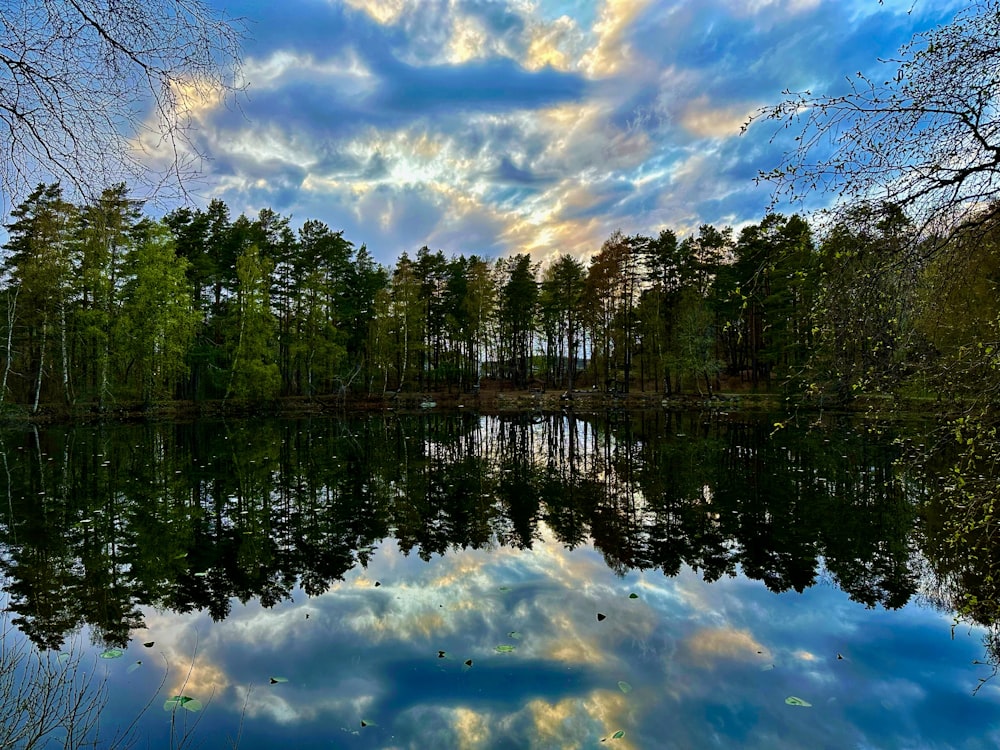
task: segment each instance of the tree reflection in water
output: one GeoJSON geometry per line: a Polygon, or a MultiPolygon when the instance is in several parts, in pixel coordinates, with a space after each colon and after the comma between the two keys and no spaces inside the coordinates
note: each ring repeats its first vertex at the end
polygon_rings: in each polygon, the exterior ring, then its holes
{"type": "Polygon", "coordinates": [[[353,568],[366,565],[384,539],[424,559],[456,549],[532,548],[543,524],[569,549],[591,541],[613,570],[656,569],[675,576],[686,564],[711,581],[740,571],[775,591],[801,591],[827,578],[865,606],[902,607],[919,589],[930,536],[918,534],[921,495],[899,477],[898,450],[845,423],[810,429],[754,417],[653,412],[599,416],[529,415],[482,417],[470,414],[179,424],[116,425],[6,431],[0,449],[6,471],[2,564],[15,624],[42,648],[59,648],[67,635],[86,624],[107,645],[125,646],[132,630],[143,626],[142,606],[185,612],[202,609],[218,620],[227,617],[232,599],[271,606],[289,597],[297,585],[310,595],[323,592],[353,568]]]}

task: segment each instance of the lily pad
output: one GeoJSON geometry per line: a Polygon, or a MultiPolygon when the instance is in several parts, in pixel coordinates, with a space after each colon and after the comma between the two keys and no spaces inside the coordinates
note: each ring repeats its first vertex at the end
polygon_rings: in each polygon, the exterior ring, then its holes
{"type": "Polygon", "coordinates": [[[154,640],[149,642],[147,642],[143,643],[143,646],[147,648],[152,648],[155,644],[154,640]]]}
{"type": "Polygon", "coordinates": [[[604,620],[606,619],[606,615],[602,613],[597,613],[597,619],[599,622],[604,620]]]}
{"type": "Polygon", "coordinates": [[[119,658],[124,655],[124,651],[120,649],[116,648],[111,648],[106,650],[100,654],[100,658],[105,659],[112,659],[119,658]]]}
{"type": "Polygon", "coordinates": [[[203,704],[196,699],[186,696],[176,695],[168,699],[164,704],[164,710],[168,711],[172,711],[179,707],[182,707],[189,711],[195,712],[203,709],[203,704]]]}
{"type": "Polygon", "coordinates": [[[618,681],[618,686],[621,691],[625,694],[627,694],[632,691],[632,686],[628,682],[622,681],[618,681]]]}
{"type": "Polygon", "coordinates": [[[618,730],[612,735],[612,739],[619,739],[623,738],[625,734],[623,730],[618,730]]]}
{"type": "Polygon", "coordinates": [[[498,590],[501,592],[507,592],[511,591],[511,587],[507,586],[500,586],[498,590]]]}
{"type": "Polygon", "coordinates": [[[66,653],[60,653],[57,658],[58,662],[64,663],[68,662],[70,658],[70,654],[66,653]]]}
{"type": "Polygon", "coordinates": [[[785,699],[785,703],[789,705],[795,706],[806,707],[811,707],[812,704],[802,699],[795,696],[790,696],[785,699]]]}
{"type": "Polygon", "coordinates": [[[519,640],[522,638],[522,634],[520,632],[516,631],[512,631],[507,634],[509,638],[516,639],[514,640],[519,640]]]}
{"type": "Polygon", "coordinates": [[[142,664],[142,660],[138,660],[133,663],[127,668],[126,673],[130,674],[137,670],[142,664]]]}
{"type": "Polygon", "coordinates": [[[637,599],[640,597],[635,592],[631,592],[633,593],[630,593],[628,598],[631,599],[637,599]]]}
{"type": "Polygon", "coordinates": [[[499,653],[511,653],[515,651],[516,647],[512,645],[497,645],[494,650],[499,653]]]}

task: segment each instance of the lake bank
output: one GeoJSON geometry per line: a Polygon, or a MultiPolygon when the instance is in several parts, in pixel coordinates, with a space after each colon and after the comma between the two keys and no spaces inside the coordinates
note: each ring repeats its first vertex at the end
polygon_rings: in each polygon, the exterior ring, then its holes
{"type": "Polygon", "coordinates": [[[851,413],[884,418],[915,417],[936,419],[949,417],[960,405],[928,399],[866,395],[845,404],[818,399],[798,398],[777,392],[721,391],[711,395],[692,393],[667,396],[663,392],[647,391],[612,393],[589,389],[569,391],[561,389],[491,389],[464,392],[425,390],[370,395],[354,394],[313,398],[289,397],[266,402],[249,402],[232,400],[172,401],[150,405],[138,403],[117,403],[100,408],[95,405],[44,404],[34,413],[26,405],[6,405],[0,413],[0,420],[10,423],[26,422],[43,424],[180,420],[184,421],[205,418],[271,416],[288,417],[311,415],[386,412],[418,412],[436,410],[468,410],[484,414],[500,414],[518,411],[599,413],[611,410],[728,411],[816,413],[851,413]]]}

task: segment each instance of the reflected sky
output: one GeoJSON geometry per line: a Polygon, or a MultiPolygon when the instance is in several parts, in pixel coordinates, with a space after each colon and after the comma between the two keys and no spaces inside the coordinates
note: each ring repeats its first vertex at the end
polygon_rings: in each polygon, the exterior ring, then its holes
{"type": "Polygon", "coordinates": [[[655,570],[617,576],[589,545],[567,551],[544,526],[533,549],[462,550],[425,560],[402,554],[392,540],[380,545],[367,568],[355,568],[320,597],[301,593],[271,609],[235,601],[227,620],[146,610],[146,629],[137,631],[124,657],[101,665],[110,671],[110,716],[124,721],[155,696],[143,720],[152,747],[193,721],[192,737],[206,747],[275,748],[578,748],[602,746],[622,748],[991,748],[1000,745],[1000,689],[991,682],[972,694],[986,667],[972,664],[983,656],[982,632],[962,626],[953,629],[951,616],[915,602],[898,611],[864,608],[831,584],[777,595],[739,574],[710,584],[688,568],[672,579],[655,570]],[[180,692],[207,704],[201,713],[163,711],[163,700],[180,692]],[[793,695],[811,706],[787,705],[793,695]],[[141,658],[143,665],[129,674],[128,666],[141,658]]]}

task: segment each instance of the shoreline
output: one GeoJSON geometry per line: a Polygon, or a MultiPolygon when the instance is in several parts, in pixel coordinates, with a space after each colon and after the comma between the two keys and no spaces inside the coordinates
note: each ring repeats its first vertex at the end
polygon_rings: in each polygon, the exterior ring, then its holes
{"type": "Polygon", "coordinates": [[[184,421],[230,417],[239,418],[353,415],[379,413],[423,413],[467,411],[489,415],[522,412],[556,413],[570,411],[585,414],[619,411],[661,410],[679,412],[695,411],[848,414],[888,418],[918,417],[925,419],[945,418],[960,406],[928,400],[867,396],[860,397],[847,404],[829,404],[767,392],[720,392],[712,395],[692,394],[666,396],[661,392],[645,391],[617,394],[591,390],[490,390],[471,393],[426,390],[373,396],[353,394],[346,397],[326,396],[317,398],[288,397],[269,402],[207,401],[173,401],[150,405],[135,403],[114,404],[101,410],[94,406],[42,405],[35,414],[23,405],[5,405],[0,412],[0,423],[55,424],[184,421]]]}

